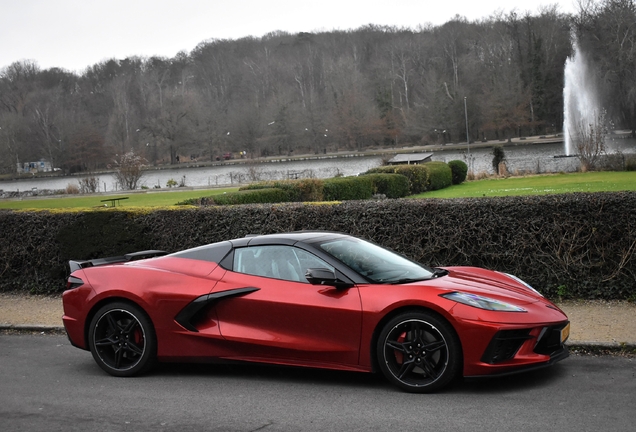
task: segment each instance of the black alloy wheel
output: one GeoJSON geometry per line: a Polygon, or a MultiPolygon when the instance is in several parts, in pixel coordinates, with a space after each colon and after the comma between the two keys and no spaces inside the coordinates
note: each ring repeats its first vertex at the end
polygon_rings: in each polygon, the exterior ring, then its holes
{"type": "Polygon", "coordinates": [[[457,376],[462,363],[462,353],[460,341],[453,328],[446,320],[431,313],[422,311],[405,313],[397,316],[388,322],[378,337],[377,354],[380,368],[388,380],[407,392],[423,393],[435,391],[445,386],[457,376]]]}
{"type": "Polygon", "coordinates": [[[88,337],[90,350],[95,360],[100,367],[111,375],[123,377],[132,376],[145,372],[153,366],[156,358],[156,337],[151,321],[139,307],[123,302],[114,302],[104,306],[96,313],[91,322],[88,337]]]}

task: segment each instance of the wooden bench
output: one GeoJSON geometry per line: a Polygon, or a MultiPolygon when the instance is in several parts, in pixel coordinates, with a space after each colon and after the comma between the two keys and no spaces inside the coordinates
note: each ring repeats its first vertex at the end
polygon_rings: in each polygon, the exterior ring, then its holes
{"type": "Polygon", "coordinates": [[[110,198],[102,200],[100,201],[103,202],[109,202],[111,203],[111,207],[116,207],[116,206],[118,202],[121,207],[121,200],[125,200],[130,198],[128,197],[119,197],[115,198],[110,198]]]}

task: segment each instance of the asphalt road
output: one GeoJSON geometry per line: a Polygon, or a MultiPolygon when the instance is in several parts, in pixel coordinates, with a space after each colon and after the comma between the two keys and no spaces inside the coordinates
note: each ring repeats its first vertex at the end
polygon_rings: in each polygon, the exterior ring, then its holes
{"type": "Polygon", "coordinates": [[[636,420],[636,358],[573,356],[549,369],[507,378],[459,382],[445,392],[429,395],[414,395],[401,392],[375,375],[246,365],[164,365],[145,377],[123,379],[110,377],[99,369],[89,353],[72,347],[64,336],[23,335],[0,335],[0,431],[245,431],[577,431],[633,431],[636,420]]]}

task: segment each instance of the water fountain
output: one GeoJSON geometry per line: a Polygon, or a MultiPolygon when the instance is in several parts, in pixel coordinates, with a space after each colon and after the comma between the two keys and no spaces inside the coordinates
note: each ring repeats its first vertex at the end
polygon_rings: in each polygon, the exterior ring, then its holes
{"type": "Polygon", "coordinates": [[[595,122],[595,118],[598,114],[598,101],[596,84],[585,55],[579,48],[577,38],[573,35],[574,54],[566,60],[564,74],[564,123],[563,127],[565,156],[572,156],[575,150],[574,143],[580,130],[595,122]]]}

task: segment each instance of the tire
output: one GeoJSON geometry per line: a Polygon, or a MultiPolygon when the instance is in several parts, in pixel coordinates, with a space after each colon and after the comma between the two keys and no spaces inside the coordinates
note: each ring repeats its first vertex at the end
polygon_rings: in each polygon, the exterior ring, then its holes
{"type": "Polygon", "coordinates": [[[154,328],[150,320],[143,310],[132,304],[121,302],[112,302],[100,308],[91,321],[89,328],[88,341],[90,350],[97,364],[105,371],[113,376],[124,377],[134,376],[147,371],[155,364],[157,344],[154,328]]]}
{"type": "Polygon", "coordinates": [[[377,356],[380,369],[388,380],[403,390],[415,393],[424,393],[436,391],[449,384],[458,374],[462,364],[462,353],[461,344],[457,335],[452,326],[444,319],[430,312],[421,311],[404,313],[393,318],[385,325],[379,335],[377,345],[377,356]]]}

